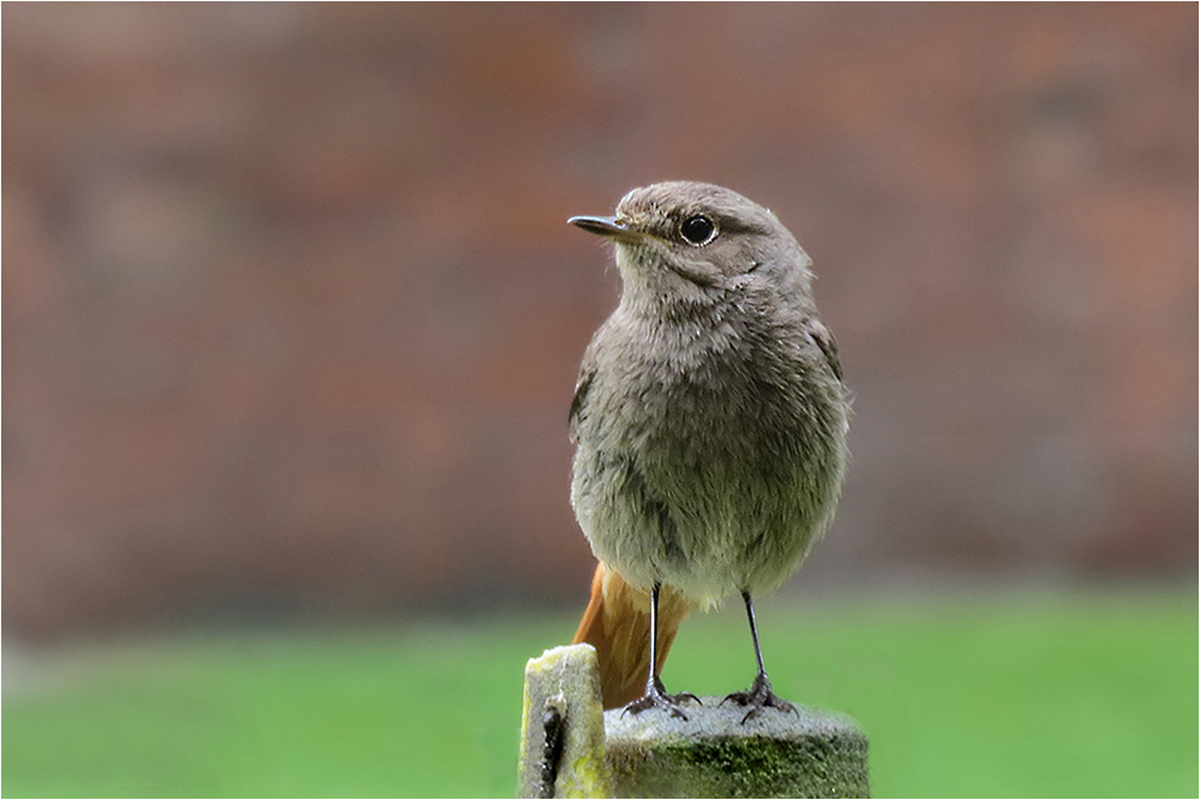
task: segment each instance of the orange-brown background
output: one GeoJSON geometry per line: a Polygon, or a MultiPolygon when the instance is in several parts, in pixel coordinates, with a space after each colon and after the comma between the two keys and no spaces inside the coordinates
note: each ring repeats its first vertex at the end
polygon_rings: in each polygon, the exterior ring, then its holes
{"type": "Polygon", "coordinates": [[[571,213],[604,213],[630,187],[669,177],[719,181],[771,206],[815,256],[821,311],[839,338],[848,379],[857,396],[851,476],[837,523],[795,585],[862,587],[928,578],[1072,580],[1196,575],[1197,540],[1197,7],[1193,4],[502,5],[8,4],[3,7],[3,603],[5,631],[29,638],[241,614],[373,613],[511,602],[581,603],[592,561],[567,504],[569,457],[565,418],[583,345],[615,301],[617,278],[602,245],[563,223],[571,213]]]}

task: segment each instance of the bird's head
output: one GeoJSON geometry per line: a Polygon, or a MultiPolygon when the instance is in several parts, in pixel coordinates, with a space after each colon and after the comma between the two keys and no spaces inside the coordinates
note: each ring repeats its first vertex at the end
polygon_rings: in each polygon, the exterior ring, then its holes
{"type": "Polygon", "coordinates": [[[626,299],[643,297],[672,298],[699,301],[762,291],[808,296],[811,262],[794,237],[769,210],[728,189],[711,184],[679,181],[659,183],[630,191],[619,202],[614,216],[575,216],[568,221],[583,229],[614,241],[626,299]]]}

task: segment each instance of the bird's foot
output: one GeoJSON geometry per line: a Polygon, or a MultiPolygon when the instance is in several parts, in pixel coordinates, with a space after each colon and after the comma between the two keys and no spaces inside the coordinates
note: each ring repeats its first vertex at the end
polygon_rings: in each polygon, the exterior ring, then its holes
{"type": "Polygon", "coordinates": [[[760,715],[764,708],[774,708],[785,712],[797,710],[794,705],[773,693],[770,682],[764,673],[759,673],[748,691],[731,693],[722,700],[722,705],[726,702],[731,701],[743,707],[750,707],[742,720],[742,724],[760,715]]]}
{"type": "Polygon", "coordinates": [[[684,700],[692,700],[700,704],[699,698],[689,692],[683,692],[673,695],[667,694],[661,681],[656,677],[648,684],[646,692],[642,697],[628,704],[621,714],[630,713],[635,715],[652,708],[657,708],[667,712],[673,717],[677,717],[686,721],[689,717],[679,708],[684,700]]]}

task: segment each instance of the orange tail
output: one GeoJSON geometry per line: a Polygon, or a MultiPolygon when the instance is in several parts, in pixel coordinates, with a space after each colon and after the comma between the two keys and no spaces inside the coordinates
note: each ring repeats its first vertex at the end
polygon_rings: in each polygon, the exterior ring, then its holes
{"type": "MultiPolygon", "coordinates": [[[[596,647],[601,675],[603,705],[605,709],[624,706],[643,695],[649,674],[650,594],[629,585],[616,570],[600,561],[594,575],[589,603],[572,643],[587,643],[596,647]]],[[[660,593],[658,647],[656,671],[660,670],[680,625],[696,606],[665,585],[660,593]]]]}

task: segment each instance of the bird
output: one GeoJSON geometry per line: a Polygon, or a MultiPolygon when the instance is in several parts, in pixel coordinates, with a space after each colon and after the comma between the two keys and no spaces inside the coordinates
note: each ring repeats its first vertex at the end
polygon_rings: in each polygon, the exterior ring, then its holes
{"type": "Polygon", "coordinates": [[[764,663],[752,598],[779,588],[798,568],[832,521],[847,468],[850,402],[834,337],[819,318],[813,297],[811,259],[772,211],[729,189],[709,183],[670,180],[632,190],[618,202],[613,216],[572,216],[567,222],[611,241],[622,284],[618,305],[596,332],[585,350],[569,412],[570,437],[575,447],[571,473],[571,506],[597,560],[589,601],[573,641],[596,647],[603,705],[637,715],[653,708],[687,720],[686,704],[700,700],[690,693],[667,694],[659,673],[683,619],[698,608],[713,609],[729,596],[742,596],[758,669],[749,689],[724,697],[746,710],[742,724],[768,710],[793,711],[795,706],[774,694],[764,663]]]}

